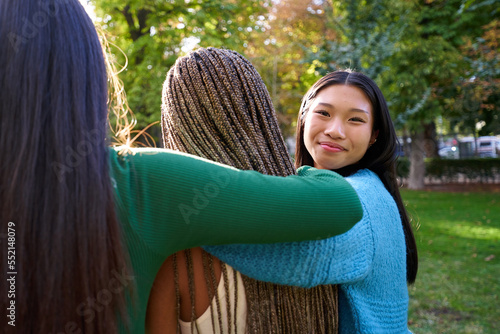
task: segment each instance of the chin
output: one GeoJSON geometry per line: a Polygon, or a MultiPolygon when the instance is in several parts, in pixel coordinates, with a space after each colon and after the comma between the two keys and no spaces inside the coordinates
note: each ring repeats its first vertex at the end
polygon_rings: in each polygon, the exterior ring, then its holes
{"type": "Polygon", "coordinates": [[[327,163],[321,164],[321,163],[317,165],[321,167],[321,168],[316,167],[319,169],[323,169],[334,170],[341,169],[347,166],[346,164],[337,164],[327,163]]]}

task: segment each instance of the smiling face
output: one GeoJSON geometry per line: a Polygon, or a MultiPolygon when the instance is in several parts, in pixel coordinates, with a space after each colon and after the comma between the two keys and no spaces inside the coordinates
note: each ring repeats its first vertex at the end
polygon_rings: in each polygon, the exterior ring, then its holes
{"type": "Polygon", "coordinates": [[[357,163],[364,155],[369,147],[376,139],[377,132],[373,132],[374,117],[372,105],[362,90],[356,87],[338,84],[324,88],[315,97],[304,120],[304,145],[314,161],[314,168],[334,170],[357,163]]]}

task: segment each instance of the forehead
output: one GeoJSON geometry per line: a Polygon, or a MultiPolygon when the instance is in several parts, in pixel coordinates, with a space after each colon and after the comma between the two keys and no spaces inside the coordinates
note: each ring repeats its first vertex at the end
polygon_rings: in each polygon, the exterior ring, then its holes
{"type": "Polygon", "coordinates": [[[339,84],[337,85],[332,85],[324,88],[319,91],[313,101],[312,106],[320,104],[329,104],[335,107],[345,106],[351,108],[361,109],[371,113],[372,109],[372,105],[371,102],[364,92],[360,88],[352,86],[339,84]]]}

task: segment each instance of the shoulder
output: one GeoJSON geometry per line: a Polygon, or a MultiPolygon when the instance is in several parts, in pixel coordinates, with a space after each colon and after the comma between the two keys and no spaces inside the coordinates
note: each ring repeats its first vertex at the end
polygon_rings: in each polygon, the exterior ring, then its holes
{"type": "Polygon", "coordinates": [[[124,168],[131,164],[148,164],[150,159],[154,160],[161,159],[162,151],[161,149],[150,148],[144,149],[133,148],[122,146],[116,147],[110,147],[109,151],[111,166],[113,170],[120,169],[124,168]]]}
{"type": "Polygon", "coordinates": [[[363,169],[345,178],[358,193],[362,192],[365,193],[376,193],[382,191],[380,190],[385,190],[385,186],[380,179],[377,174],[372,171],[368,169],[363,169]]]}
{"type": "Polygon", "coordinates": [[[346,177],[346,179],[356,192],[363,206],[366,215],[366,211],[379,211],[379,209],[397,211],[397,206],[392,196],[376,173],[367,169],[363,169],[350,176],[346,177]]]}

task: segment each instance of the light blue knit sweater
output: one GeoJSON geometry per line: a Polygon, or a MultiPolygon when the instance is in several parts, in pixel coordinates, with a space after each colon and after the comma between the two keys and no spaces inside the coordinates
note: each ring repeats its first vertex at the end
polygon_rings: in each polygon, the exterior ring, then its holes
{"type": "MultiPolygon", "coordinates": [[[[378,333],[382,334],[401,333],[409,333],[407,326],[408,294],[406,279],[406,250],[403,230],[396,203],[376,174],[368,170],[361,170],[347,179],[359,195],[363,208],[364,215],[362,220],[346,233],[329,239],[317,241],[266,245],[237,245],[205,247],[205,249],[244,274],[259,280],[282,284],[309,287],[325,284],[340,284],[339,295],[339,311],[340,333],[378,333]]],[[[332,210],[343,210],[335,207],[336,203],[332,202],[332,210]]],[[[298,171],[303,174],[308,173],[306,169],[298,171]]]]}

